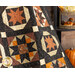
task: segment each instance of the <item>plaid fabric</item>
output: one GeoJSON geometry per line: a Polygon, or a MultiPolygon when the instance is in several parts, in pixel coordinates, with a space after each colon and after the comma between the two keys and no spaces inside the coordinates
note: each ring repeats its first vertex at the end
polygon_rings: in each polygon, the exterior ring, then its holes
{"type": "Polygon", "coordinates": [[[31,7],[21,6],[7,6],[5,7],[0,7],[0,67],[3,68],[11,68],[9,67],[18,68],[49,68],[59,68],[72,67],[68,59],[64,53],[62,48],[59,42],[58,38],[54,29],[52,25],[50,25],[48,15],[44,7],[35,6],[31,7]]]}

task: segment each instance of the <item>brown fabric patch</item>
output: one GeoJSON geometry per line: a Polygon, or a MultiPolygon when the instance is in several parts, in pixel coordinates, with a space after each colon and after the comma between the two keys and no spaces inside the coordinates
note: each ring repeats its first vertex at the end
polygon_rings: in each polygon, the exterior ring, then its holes
{"type": "Polygon", "coordinates": [[[28,51],[27,44],[20,44],[22,45],[18,45],[18,49],[20,54],[28,53],[28,51]]]}

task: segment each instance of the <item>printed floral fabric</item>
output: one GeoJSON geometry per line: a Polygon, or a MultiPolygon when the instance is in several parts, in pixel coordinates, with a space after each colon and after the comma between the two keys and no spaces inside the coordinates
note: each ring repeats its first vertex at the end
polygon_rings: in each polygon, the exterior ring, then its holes
{"type": "Polygon", "coordinates": [[[48,21],[49,21],[47,17],[48,14],[45,13],[46,10],[42,9],[46,7],[35,6],[31,7],[23,6],[7,6],[3,7],[0,7],[0,67],[3,68],[61,68],[72,67],[68,59],[64,53],[62,48],[60,44],[57,36],[55,31],[53,27],[48,21]]]}

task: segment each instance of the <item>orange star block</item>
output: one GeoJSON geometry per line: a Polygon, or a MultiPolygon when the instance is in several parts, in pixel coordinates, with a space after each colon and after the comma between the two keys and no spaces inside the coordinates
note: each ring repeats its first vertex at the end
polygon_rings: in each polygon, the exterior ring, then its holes
{"type": "Polygon", "coordinates": [[[21,16],[23,12],[24,11],[19,11],[19,7],[16,11],[15,13],[12,9],[10,9],[10,13],[7,14],[11,17],[9,21],[9,22],[13,22],[13,25],[15,25],[17,21],[18,22],[22,24],[22,20],[25,19],[25,18],[21,16]]]}
{"type": "Polygon", "coordinates": [[[48,36],[49,37],[45,39],[45,40],[47,44],[47,49],[48,47],[50,51],[52,47],[54,50],[55,48],[53,47],[57,45],[53,42],[53,39],[48,36]]]}

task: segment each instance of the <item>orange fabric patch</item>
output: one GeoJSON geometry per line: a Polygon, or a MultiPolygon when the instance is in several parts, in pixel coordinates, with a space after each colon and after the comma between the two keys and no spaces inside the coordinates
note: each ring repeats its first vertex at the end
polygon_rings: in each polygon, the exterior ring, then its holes
{"type": "Polygon", "coordinates": [[[30,37],[29,39],[28,37],[26,40],[26,43],[30,43],[31,41],[30,37]]]}
{"type": "Polygon", "coordinates": [[[57,60],[64,64],[66,64],[64,58],[63,57],[58,59],[57,60]]]}
{"type": "Polygon", "coordinates": [[[62,68],[62,63],[61,62],[58,63],[60,68],[61,66],[62,68]]]}
{"type": "Polygon", "coordinates": [[[16,59],[16,60],[20,59],[20,55],[15,55],[16,59]]]}
{"type": "Polygon", "coordinates": [[[1,56],[0,56],[1,59],[3,57],[1,56]]]}
{"type": "Polygon", "coordinates": [[[29,57],[32,57],[34,55],[33,52],[29,52],[29,57]]]}
{"type": "Polygon", "coordinates": [[[13,46],[16,46],[17,45],[17,41],[13,41],[13,46]]]}
{"type": "Polygon", "coordinates": [[[48,63],[46,64],[46,68],[54,68],[50,66],[53,64],[52,63],[51,61],[50,63],[48,63]]]}

